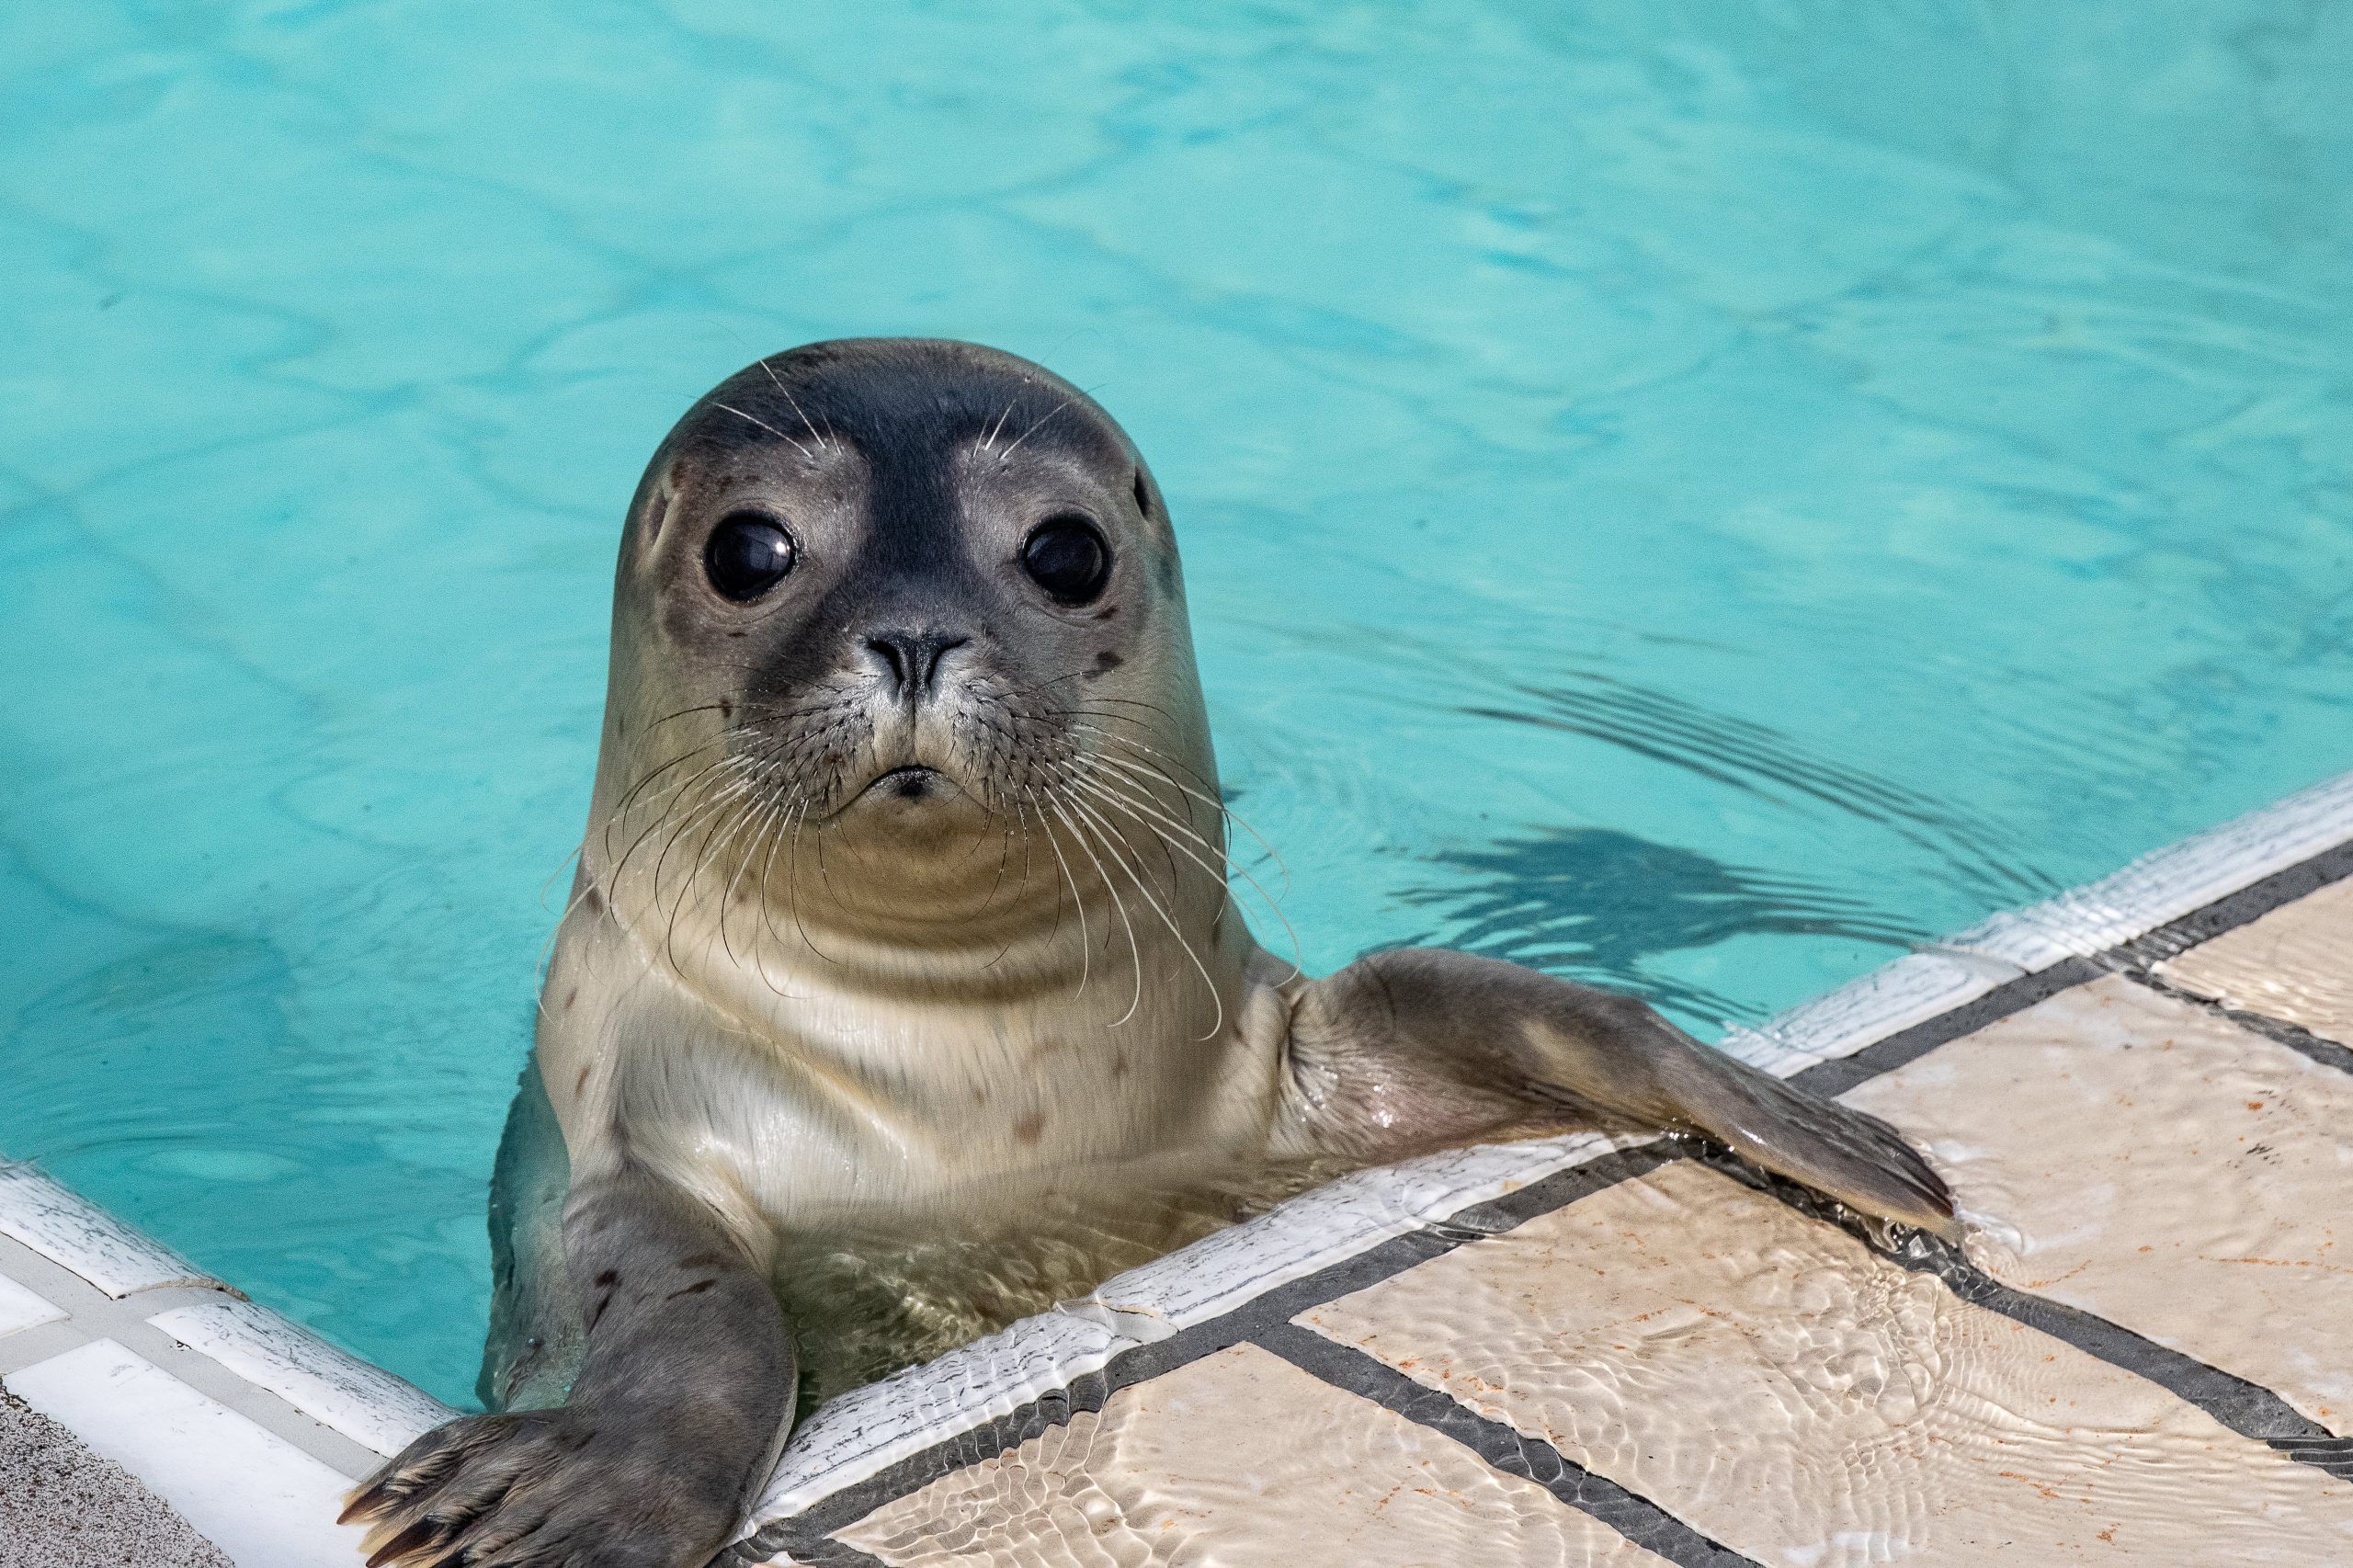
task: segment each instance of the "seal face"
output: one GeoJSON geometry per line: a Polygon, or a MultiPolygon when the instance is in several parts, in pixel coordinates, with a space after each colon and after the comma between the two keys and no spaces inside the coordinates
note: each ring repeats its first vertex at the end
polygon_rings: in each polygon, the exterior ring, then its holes
{"type": "Polygon", "coordinates": [[[1386,951],[1313,982],[1260,951],[1228,897],[1223,808],[1189,641],[1176,543],[1158,490],[1127,435],[1085,394],[1033,364],[965,343],[869,339],[808,346],[749,367],[695,404],[657,450],[629,511],[617,571],[608,706],[581,865],[543,988],[536,1051],[502,1146],[492,1211],[497,1288],[482,1392],[491,1410],[422,1437],[355,1495],[381,1562],[700,1562],[727,1540],[798,1407],[1051,1304],[1321,1177],[1437,1148],[1586,1126],[1689,1131],[1876,1215],[1949,1230],[1944,1185],[1889,1128],[1707,1051],[1633,1001],[1460,953],[1386,951]]]}

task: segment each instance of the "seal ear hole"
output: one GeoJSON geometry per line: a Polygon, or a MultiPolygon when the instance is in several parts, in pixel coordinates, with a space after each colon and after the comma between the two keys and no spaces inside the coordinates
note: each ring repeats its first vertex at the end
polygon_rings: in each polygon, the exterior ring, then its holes
{"type": "Polygon", "coordinates": [[[641,521],[640,550],[650,553],[661,538],[676,498],[676,493],[665,480],[649,499],[641,521]]]}
{"type": "Polygon", "coordinates": [[[645,507],[642,522],[641,549],[650,553],[661,538],[670,519],[679,504],[683,488],[683,460],[673,460],[665,468],[656,483],[645,507]]]}
{"type": "Polygon", "coordinates": [[[1149,492],[1142,469],[1139,468],[1134,471],[1132,481],[1132,493],[1140,514],[1147,519],[1151,518],[1153,512],[1149,497],[1149,492]]]}

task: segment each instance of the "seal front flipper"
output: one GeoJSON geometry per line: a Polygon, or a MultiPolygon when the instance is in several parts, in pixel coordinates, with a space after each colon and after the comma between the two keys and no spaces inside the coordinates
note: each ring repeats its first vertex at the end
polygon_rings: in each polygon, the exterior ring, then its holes
{"type": "Polygon", "coordinates": [[[628,1160],[576,1184],[564,1221],[564,1239],[585,1312],[585,1357],[567,1403],[459,1419],[421,1437],[354,1492],[342,1518],[368,1524],[371,1567],[560,1562],[571,1568],[699,1568],[731,1539],[779,1450],[794,1410],[794,1360],[782,1313],[756,1261],[709,1206],[628,1160]]]}
{"type": "Polygon", "coordinates": [[[1866,1212],[1951,1236],[1956,1227],[1949,1190],[1923,1157],[1886,1123],[1850,1108],[1813,1096],[1690,1039],[1638,1000],[1574,983],[1512,964],[1442,949],[1401,949],[1376,954],[1301,991],[1293,1012],[1292,1056],[1304,1083],[1326,1083],[1324,1118],[1337,1135],[1394,1144],[1358,1151],[1370,1159],[1414,1152],[1417,1130],[1451,1143],[1550,1125],[1686,1132],[1716,1140],[1747,1161],[1866,1212]]]}

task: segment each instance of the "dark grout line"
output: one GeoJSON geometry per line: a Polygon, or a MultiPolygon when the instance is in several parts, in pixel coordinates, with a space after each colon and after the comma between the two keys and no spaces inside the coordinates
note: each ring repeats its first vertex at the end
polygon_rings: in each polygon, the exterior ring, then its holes
{"type": "Polygon", "coordinates": [[[1952,1009],[1896,1032],[1847,1055],[1828,1060],[1792,1074],[1787,1081],[1824,1098],[1833,1098],[1922,1057],[1943,1044],[1975,1032],[2052,996],[2099,977],[2106,971],[2092,960],[2067,957],[2048,967],[2013,979],[1952,1009]]]}
{"type": "Polygon", "coordinates": [[[2127,978],[2150,990],[2223,1019],[2242,1028],[2262,1036],[2300,1053],[2322,1066],[2353,1074],[2353,1050],[2314,1035],[2298,1026],[2268,1015],[2241,1009],[2186,989],[2149,971],[2130,968],[2122,971],[2127,978]]]}
{"type": "Polygon", "coordinates": [[[2335,1437],[2271,1391],[2144,1337],[2094,1313],[2006,1286],[1936,1243],[1928,1243],[1920,1259],[1883,1253],[1911,1271],[1933,1273],[1960,1299],[1994,1312],[2072,1346],[2102,1361],[2159,1384],[2232,1430],[2341,1479],[2353,1480],[2353,1438],[2335,1437]]]}
{"type": "Polygon", "coordinates": [[[1287,1322],[1261,1331],[1253,1338],[1256,1344],[1324,1382],[1381,1406],[1476,1453],[1488,1466],[1541,1486],[1562,1502],[1609,1527],[1630,1541],[1683,1568],[1763,1568],[1756,1561],[1722,1544],[1646,1499],[1566,1459],[1552,1446],[1472,1411],[1450,1395],[1420,1383],[1366,1353],[1287,1322]]]}
{"type": "MultiPolygon", "coordinates": [[[[756,1550],[752,1544],[767,1538],[778,1528],[772,1526],[732,1548],[734,1561],[758,1562],[784,1553],[800,1568],[889,1568],[882,1561],[860,1550],[813,1530],[799,1528],[782,1531],[756,1550]]],[[[724,1551],[709,1568],[721,1568],[730,1558],[724,1551]]],[[[798,1525],[798,1519],[781,1522],[798,1525]]]]}
{"type": "Polygon", "coordinates": [[[2312,857],[2109,950],[2128,967],[2147,967],[2191,949],[2353,874],[2353,839],[2312,857]]]}
{"type": "Polygon", "coordinates": [[[1905,1232],[1893,1246],[1865,1222],[1831,1200],[1786,1180],[1749,1167],[1726,1153],[1700,1156],[1709,1167],[1800,1212],[1843,1230],[1876,1256],[1910,1272],[1934,1276],[1961,1301],[2004,1316],[2165,1389],[2232,1430],[2343,1479],[2353,1480],[2353,1437],[2337,1437],[2268,1389],[2137,1334],[2099,1315],[2003,1284],[1966,1259],[1955,1245],[1925,1233],[1905,1232]]]}
{"type": "MultiPolygon", "coordinates": [[[[789,1540],[835,1552],[853,1551],[825,1535],[949,1473],[999,1454],[1086,1410],[1099,1410],[1110,1393],[1243,1342],[1280,1337],[1297,1313],[1365,1289],[1473,1240],[1494,1236],[1678,1158],[1693,1156],[1857,1235],[1881,1256],[1915,1271],[1936,1272],[1956,1294],[2165,1387],[2226,1426],[2302,1462],[2353,1480],[2353,1438],[2334,1437],[2271,1392],[2083,1312],[2006,1288],[1951,1254],[1949,1266],[1889,1248],[1805,1189],[1776,1190],[1769,1176],[1688,1140],[1667,1138],[1642,1148],[1603,1155],[1335,1263],[1169,1337],[1118,1353],[1105,1368],[841,1489],[756,1533],[736,1548],[740,1555],[773,1554],[789,1540]]],[[[2093,957],[2063,959],[1860,1049],[1792,1074],[1789,1082],[1832,1098],[2063,991],[2114,972],[2148,983],[2145,969],[2353,873],[2353,841],[2347,841],[2093,957]]],[[[864,1568],[868,1557],[804,1557],[795,1545],[795,1560],[864,1568]]],[[[2267,1019],[2265,1032],[2295,1027],[2267,1019]]],[[[2340,1049],[2306,1036],[2325,1051],[2340,1049]]]]}

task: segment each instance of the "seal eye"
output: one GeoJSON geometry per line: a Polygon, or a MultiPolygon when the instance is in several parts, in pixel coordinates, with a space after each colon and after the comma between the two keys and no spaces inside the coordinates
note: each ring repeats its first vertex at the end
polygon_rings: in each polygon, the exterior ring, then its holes
{"type": "Polygon", "coordinates": [[[711,531],[704,553],[705,571],[713,587],[722,596],[736,602],[749,602],[762,597],[792,570],[797,553],[791,537],[776,520],[756,512],[739,512],[724,517],[711,531]]]}
{"type": "Polygon", "coordinates": [[[1087,603],[1099,595],[1108,576],[1110,556],[1108,545],[1092,522],[1074,515],[1048,517],[1029,533],[1022,549],[1022,563],[1029,575],[1055,600],[1069,607],[1087,603]]]}

